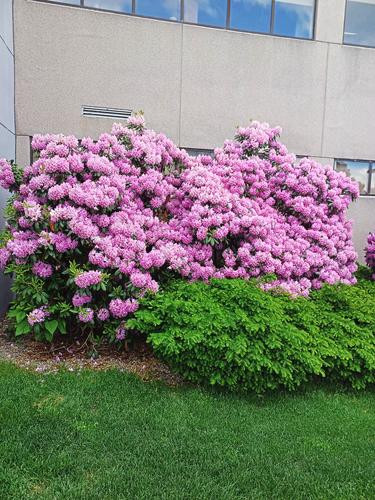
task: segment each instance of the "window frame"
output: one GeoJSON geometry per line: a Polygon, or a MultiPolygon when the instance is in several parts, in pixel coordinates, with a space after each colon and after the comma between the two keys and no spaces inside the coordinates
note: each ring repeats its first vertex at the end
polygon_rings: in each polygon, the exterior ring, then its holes
{"type": "Polygon", "coordinates": [[[314,41],[316,33],[316,23],[319,0],[314,0],[313,8],[314,10],[312,20],[312,38],[290,36],[273,33],[275,16],[275,10],[276,0],[271,0],[272,4],[271,9],[270,30],[267,32],[261,32],[239,29],[230,27],[231,3],[234,0],[227,0],[227,9],[225,26],[217,26],[205,24],[195,23],[184,21],[184,0],[180,0],[180,19],[174,20],[157,17],[142,15],[136,13],[136,0],[132,0],[132,5],[131,12],[124,12],[84,5],[84,0],[80,0],[80,4],[73,4],[67,3],[57,0],[31,0],[37,2],[83,9],[99,12],[104,12],[146,19],[158,20],[172,23],[185,24],[191,26],[199,26],[203,27],[236,32],[262,35],[295,40],[314,41]]]}
{"type": "MultiPolygon", "coordinates": [[[[375,45],[371,45],[359,44],[345,42],[345,33],[346,25],[348,10],[348,4],[349,0],[345,0],[345,5],[344,22],[343,29],[342,40],[342,44],[349,47],[354,47],[367,48],[374,49],[375,45]]],[[[351,160],[349,161],[353,161],[355,160],[351,160]]],[[[375,4],[374,7],[375,9],[375,4]]],[[[356,160],[359,161],[361,160],[356,160]]],[[[364,160],[367,161],[369,160],[364,160]]]]}
{"type": "Polygon", "coordinates": [[[364,163],[368,163],[369,167],[368,176],[367,180],[366,193],[360,193],[361,197],[365,196],[366,197],[375,197],[375,192],[371,193],[372,184],[373,180],[375,183],[375,160],[361,159],[338,158],[334,158],[334,170],[337,171],[337,162],[343,162],[360,163],[360,162],[364,163]]]}

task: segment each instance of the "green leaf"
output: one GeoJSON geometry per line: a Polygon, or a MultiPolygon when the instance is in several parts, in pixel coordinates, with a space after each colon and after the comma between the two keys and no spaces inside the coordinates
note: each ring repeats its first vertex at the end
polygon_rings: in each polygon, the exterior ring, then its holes
{"type": "Polygon", "coordinates": [[[59,324],[57,320],[51,320],[45,322],[45,327],[49,333],[53,336],[53,335],[56,331],[59,324]]]}
{"type": "Polygon", "coordinates": [[[24,311],[20,311],[18,310],[15,315],[17,322],[18,323],[22,322],[26,317],[26,313],[24,311]]]}
{"type": "Polygon", "coordinates": [[[66,321],[64,319],[60,319],[58,322],[58,327],[59,331],[61,334],[65,334],[67,332],[66,327],[66,321]]]}
{"type": "Polygon", "coordinates": [[[26,320],[23,321],[17,325],[15,333],[16,337],[17,336],[23,335],[29,333],[31,329],[30,326],[26,320]]]}

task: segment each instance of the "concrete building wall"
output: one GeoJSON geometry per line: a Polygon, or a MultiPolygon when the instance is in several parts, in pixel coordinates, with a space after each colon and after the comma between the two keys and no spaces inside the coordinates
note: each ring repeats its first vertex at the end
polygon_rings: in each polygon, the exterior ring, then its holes
{"type": "MultiPolygon", "coordinates": [[[[13,9],[12,0],[2,0],[0,3],[0,158],[15,159],[15,134],[14,111],[14,61],[13,38],[13,20],[12,15],[13,9]]],[[[4,312],[10,297],[9,290],[9,280],[0,272],[0,313],[4,312]]],[[[0,214],[3,210],[6,203],[7,196],[4,190],[0,189],[0,214]]],[[[4,222],[2,217],[0,217],[0,229],[4,228],[4,222]]]]}
{"type": "MultiPolygon", "coordinates": [[[[81,115],[81,105],[91,105],[145,110],[148,125],[165,133],[182,147],[209,149],[221,144],[228,137],[233,136],[235,126],[256,119],[280,125],[284,128],[283,140],[295,154],[323,158],[332,165],[335,158],[366,159],[375,160],[375,145],[372,120],[375,110],[375,49],[342,46],[346,0],[318,0],[314,41],[310,41],[238,32],[142,18],[25,0],[15,0],[16,94],[17,156],[24,163],[29,157],[28,137],[38,132],[58,132],[97,136],[111,127],[112,120],[87,118],[81,115]]],[[[357,203],[351,212],[355,220],[355,244],[360,254],[364,245],[364,234],[375,228],[375,197],[357,203]]]]}

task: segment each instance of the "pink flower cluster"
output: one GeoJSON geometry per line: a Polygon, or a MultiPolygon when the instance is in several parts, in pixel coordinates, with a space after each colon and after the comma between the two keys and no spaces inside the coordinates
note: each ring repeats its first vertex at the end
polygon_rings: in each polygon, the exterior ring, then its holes
{"type": "Polygon", "coordinates": [[[373,272],[372,278],[375,280],[375,233],[370,233],[368,237],[366,252],[366,262],[367,264],[373,272]]]}
{"type": "Polygon", "coordinates": [[[116,340],[120,340],[119,341],[125,340],[127,331],[123,328],[119,327],[116,333],[116,340]]]}
{"type": "Polygon", "coordinates": [[[78,317],[80,321],[85,323],[92,322],[94,319],[94,311],[90,308],[86,308],[79,311],[78,317]]]}
{"type": "Polygon", "coordinates": [[[138,309],[138,304],[136,300],[132,299],[123,300],[121,299],[113,299],[109,304],[109,309],[113,317],[118,318],[123,318],[134,312],[138,309]]]}
{"type": "Polygon", "coordinates": [[[12,169],[11,165],[4,159],[0,159],[0,186],[7,190],[11,188],[14,184],[15,182],[15,178],[12,169]]]}
{"type": "Polygon", "coordinates": [[[74,306],[75,307],[80,307],[92,301],[92,296],[90,295],[80,295],[79,293],[75,293],[72,299],[72,303],[74,306]]]}
{"type": "Polygon", "coordinates": [[[81,273],[75,278],[75,284],[80,288],[86,288],[90,286],[95,285],[101,282],[102,278],[102,273],[99,271],[89,271],[81,273]]]}
{"type": "MultiPolygon", "coordinates": [[[[73,136],[51,135],[33,137],[32,146],[39,157],[33,164],[25,168],[22,182],[15,191],[14,207],[18,222],[10,227],[11,237],[2,251],[0,261],[3,267],[10,258],[18,263],[33,263],[33,273],[47,278],[54,269],[59,269],[59,276],[66,276],[66,294],[78,308],[90,301],[92,308],[79,311],[79,319],[86,322],[124,319],[138,308],[137,299],[148,291],[156,292],[164,274],[173,272],[192,280],[216,278],[247,278],[275,274],[277,279],[266,287],[280,287],[294,295],[304,295],[326,283],[355,283],[356,257],[351,238],[351,224],[344,216],[349,203],[358,196],[358,186],[342,173],[308,159],[298,161],[278,139],[281,130],[256,122],[245,128],[239,128],[235,137],[216,150],[213,158],[206,156],[194,158],[175,146],[166,136],[145,128],[143,118],[136,115],[126,125],[114,124],[111,134],[102,134],[96,142],[86,137],[80,143],[73,136]],[[85,270],[68,281],[69,261],[82,262],[85,270]],[[107,287],[107,294],[92,288],[88,294],[85,289],[100,284],[107,287]],[[103,283],[102,274],[111,277],[103,283]]],[[[4,188],[14,184],[9,163],[0,161],[0,183],[4,188]]]]}
{"type": "Polygon", "coordinates": [[[43,323],[45,320],[50,314],[49,314],[47,306],[42,306],[42,307],[34,309],[34,310],[30,312],[27,316],[28,323],[32,326],[33,326],[37,323],[43,323]]]}
{"type": "Polygon", "coordinates": [[[35,275],[42,278],[46,278],[50,277],[53,273],[53,267],[49,264],[44,262],[38,261],[33,265],[32,270],[35,275]]]}

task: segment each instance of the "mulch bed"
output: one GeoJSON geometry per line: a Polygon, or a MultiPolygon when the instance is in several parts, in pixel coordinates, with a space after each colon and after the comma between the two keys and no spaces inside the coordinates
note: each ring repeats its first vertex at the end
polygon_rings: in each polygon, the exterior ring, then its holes
{"type": "Polygon", "coordinates": [[[106,370],[115,368],[123,371],[132,373],[146,381],[157,380],[173,386],[182,384],[182,378],[170,371],[168,367],[155,357],[149,346],[142,340],[133,343],[131,348],[119,350],[114,346],[105,342],[95,348],[87,343],[86,339],[80,338],[70,338],[62,337],[51,344],[39,342],[28,336],[17,338],[11,335],[9,325],[6,319],[0,317],[0,360],[5,360],[32,371],[48,373],[55,372],[61,369],[66,369],[70,371],[79,371],[83,369],[106,370]]]}

